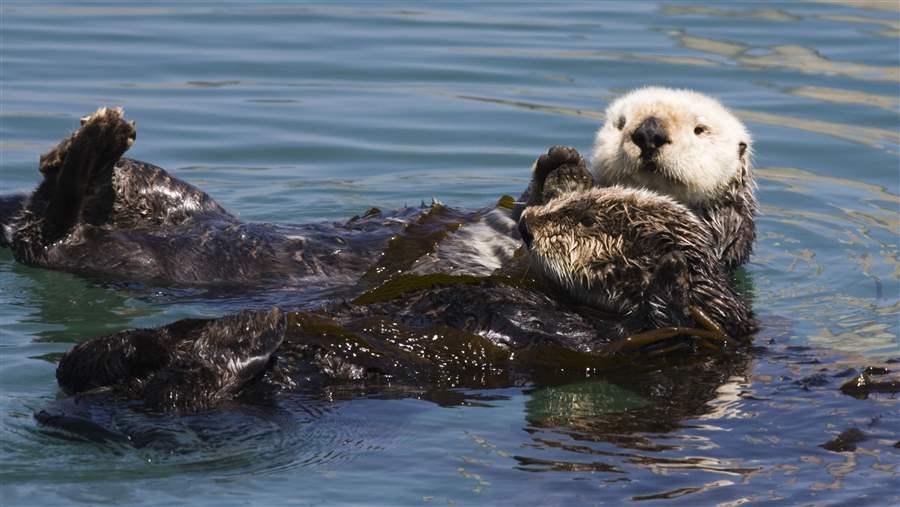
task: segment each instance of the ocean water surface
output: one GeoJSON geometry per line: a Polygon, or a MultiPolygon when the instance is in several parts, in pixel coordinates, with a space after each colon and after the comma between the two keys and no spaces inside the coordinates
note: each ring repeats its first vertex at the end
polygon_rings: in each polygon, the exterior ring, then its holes
{"type": "Polygon", "coordinates": [[[679,367],[642,376],[602,375],[563,385],[443,393],[428,400],[396,396],[357,399],[287,396],[274,411],[245,406],[182,418],[158,417],[122,423],[158,427],[159,439],[138,445],[90,442],[39,427],[32,414],[60,395],[54,374],[57,357],[81,340],[130,327],[161,325],[186,316],[223,315],[254,301],[134,290],[16,264],[8,251],[0,251],[0,501],[1,505],[267,505],[368,504],[401,505],[666,503],[671,504],[832,504],[879,505],[900,504],[900,403],[894,393],[848,396],[838,388],[862,373],[900,370],[900,261],[897,256],[900,233],[900,5],[896,1],[734,2],[441,3],[209,3],[31,2],[8,0],[0,4],[0,192],[28,191],[38,183],[37,158],[99,105],[121,105],[138,124],[138,139],[128,156],[155,163],[203,189],[246,221],[299,222],[347,218],[373,207],[394,208],[436,198],[454,207],[477,208],[525,188],[533,159],[553,144],[569,144],[587,154],[607,103],[626,90],[649,84],[691,88],[718,97],[745,121],[753,136],[761,211],[755,254],[742,275],[763,325],[752,354],[698,370],[679,367]],[[863,436],[840,453],[820,447],[852,428],[863,436]]]}

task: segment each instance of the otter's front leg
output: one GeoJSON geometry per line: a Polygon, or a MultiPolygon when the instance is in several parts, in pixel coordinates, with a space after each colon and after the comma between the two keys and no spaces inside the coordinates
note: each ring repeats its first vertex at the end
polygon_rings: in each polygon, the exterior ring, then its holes
{"type": "Polygon", "coordinates": [[[584,159],[575,148],[564,146],[554,146],[536,160],[533,167],[531,183],[521,199],[526,206],[541,205],[556,197],[565,193],[589,189],[593,184],[593,178],[584,159]]]}

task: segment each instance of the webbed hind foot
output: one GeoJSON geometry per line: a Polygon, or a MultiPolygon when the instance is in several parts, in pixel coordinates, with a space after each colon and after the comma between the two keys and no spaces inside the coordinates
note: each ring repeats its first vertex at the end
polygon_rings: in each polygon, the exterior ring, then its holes
{"type": "Polygon", "coordinates": [[[113,198],[110,181],[114,166],[135,141],[136,137],[135,123],[126,121],[121,108],[102,107],[92,114],[83,118],[79,129],[41,157],[40,168],[45,180],[35,193],[46,199],[46,207],[43,213],[44,241],[49,242],[59,238],[81,219],[91,221],[111,208],[113,198]]]}
{"type": "Polygon", "coordinates": [[[270,311],[246,311],[216,319],[185,319],[159,328],[130,330],[91,339],[75,346],[62,358],[57,369],[57,379],[63,390],[70,394],[82,393],[106,387],[119,396],[142,401],[146,408],[163,411],[191,412],[206,409],[231,398],[267,370],[276,351],[283,341],[286,328],[286,319],[280,309],[274,308],[270,311]]]}
{"type": "Polygon", "coordinates": [[[64,139],[56,146],[42,155],[40,159],[40,171],[45,177],[55,174],[63,165],[74,141],[80,144],[94,143],[99,144],[108,144],[111,148],[120,150],[119,158],[136,140],[136,125],[134,121],[125,122],[123,109],[118,107],[113,108],[101,107],[94,113],[80,118],[80,128],[64,139]]]}

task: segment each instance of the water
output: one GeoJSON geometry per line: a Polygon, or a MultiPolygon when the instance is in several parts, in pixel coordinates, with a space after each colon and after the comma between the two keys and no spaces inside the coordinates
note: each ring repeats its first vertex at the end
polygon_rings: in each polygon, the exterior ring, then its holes
{"type": "Polygon", "coordinates": [[[374,206],[390,208],[434,197],[457,207],[479,207],[524,187],[532,159],[552,144],[571,144],[586,152],[608,100],[636,86],[651,84],[693,88],[717,96],[741,115],[753,133],[762,212],[755,254],[747,270],[764,327],[752,356],[718,375],[680,376],[665,371],[643,379],[600,378],[560,387],[455,393],[463,404],[407,399],[316,400],[289,396],[276,410],[242,407],[182,419],[134,422],[159,427],[159,443],[141,446],[80,442],[38,427],[31,414],[58,396],[53,360],[79,340],[127,327],[159,325],[188,315],[218,315],[239,308],[241,301],[181,299],[100,287],[73,276],[22,267],[0,251],[0,495],[3,505],[179,504],[188,499],[198,505],[356,503],[399,504],[563,504],[655,500],[670,503],[898,503],[900,410],[891,394],[857,400],[837,390],[864,367],[900,357],[898,340],[900,84],[900,16],[896,2],[888,0],[857,8],[839,1],[779,4],[593,2],[579,5],[377,4],[310,5],[274,4],[57,4],[7,1],[0,7],[2,75],[0,106],[0,186],[3,192],[31,189],[37,181],[36,158],[100,104],[121,104],[140,127],[131,156],[156,163],[200,187],[246,220],[296,222],[348,217],[374,206]],[[850,427],[867,434],[855,452],[832,453],[819,446],[850,427]],[[692,394],[671,396],[659,385],[692,394]]]}

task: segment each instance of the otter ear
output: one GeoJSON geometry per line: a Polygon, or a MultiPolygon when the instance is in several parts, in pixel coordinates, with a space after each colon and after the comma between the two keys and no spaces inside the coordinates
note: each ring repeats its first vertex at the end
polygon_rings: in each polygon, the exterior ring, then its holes
{"type": "Polygon", "coordinates": [[[744,142],[740,142],[739,145],[739,156],[743,159],[745,156],[747,151],[748,145],[744,142]]]}

